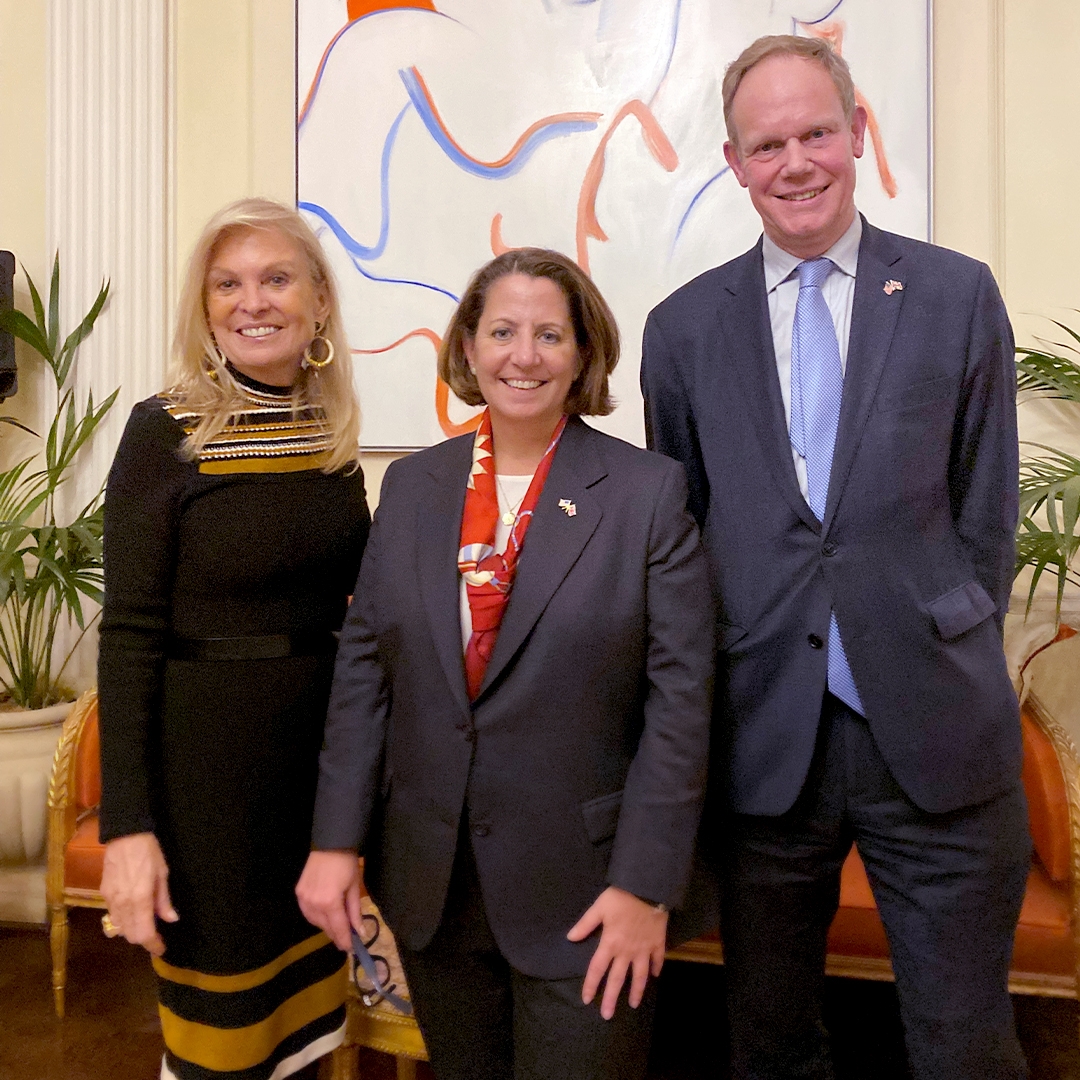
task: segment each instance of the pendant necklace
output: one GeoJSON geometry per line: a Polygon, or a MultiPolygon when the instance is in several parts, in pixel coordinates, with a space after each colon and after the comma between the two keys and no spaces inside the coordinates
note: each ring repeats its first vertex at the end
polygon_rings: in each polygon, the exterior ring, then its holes
{"type": "MultiPolygon", "coordinates": [[[[503,524],[510,527],[514,526],[517,520],[517,513],[528,491],[525,492],[514,507],[501,513],[501,520],[503,524]]],[[[508,504],[509,500],[505,493],[503,486],[499,478],[498,474],[495,474],[496,482],[504,504],[508,504]]]]}

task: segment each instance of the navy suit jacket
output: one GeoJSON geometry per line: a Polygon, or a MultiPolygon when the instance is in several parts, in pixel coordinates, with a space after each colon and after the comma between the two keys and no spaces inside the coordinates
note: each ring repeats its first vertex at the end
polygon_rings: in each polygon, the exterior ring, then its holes
{"type": "Polygon", "coordinates": [[[488,920],[502,953],[517,969],[535,977],[562,978],[585,973],[596,942],[570,943],[565,934],[609,883],[653,901],[677,905],[685,892],[704,788],[710,722],[715,620],[698,532],[687,510],[684,470],[668,459],[610,438],[573,417],[567,424],[525,541],[514,586],[478,698],[470,704],[466,692],[456,559],[474,437],[466,435],[396,462],[387,472],[352,604],[341,637],[320,770],[313,836],[316,849],[357,849],[365,855],[365,880],[396,936],[415,952],[427,945],[441,921],[462,815],[466,810],[488,920]],[[573,516],[558,507],[561,499],[574,504],[573,516]]]}
{"type": "Polygon", "coordinates": [[[1012,582],[1018,468],[1013,337],[1003,303],[988,267],[954,252],[878,230],[864,221],[839,426],[824,521],[818,522],[800,493],[787,432],[770,326],[761,245],[681,287],[650,314],[644,334],[642,377],[650,445],[684,463],[688,472],[691,509],[701,527],[720,619],[715,710],[725,721],[716,728],[730,803],[737,812],[775,816],[789,810],[808,776],[825,691],[829,611],[835,610],[850,665],[878,748],[906,795],[925,811],[942,812],[984,801],[1017,783],[1021,758],[1017,701],[1007,673],[1000,633],[1012,582]],[[903,289],[884,291],[890,279],[903,289]]]}

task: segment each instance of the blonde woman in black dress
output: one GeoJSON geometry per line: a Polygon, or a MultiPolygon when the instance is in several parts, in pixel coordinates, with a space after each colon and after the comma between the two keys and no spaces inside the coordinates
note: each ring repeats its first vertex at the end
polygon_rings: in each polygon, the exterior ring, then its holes
{"type": "Polygon", "coordinates": [[[342,1038],[346,973],[341,953],[304,921],[292,892],[308,851],[318,758],[339,628],[364,549],[370,521],[357,456],[359,413],[334,282],[320,245],[295,209],[251,198],[228,206],[211,220],[192,254],[179,310],[170,389],[134,407],[109,477],[105,503],[106,576],[99,668],[103,785],[101,822],[106,855],[102,888],[113,924],[153,955],[166,1050],[161,1077],[263,1080],[309,1075],[342,1038]]]}

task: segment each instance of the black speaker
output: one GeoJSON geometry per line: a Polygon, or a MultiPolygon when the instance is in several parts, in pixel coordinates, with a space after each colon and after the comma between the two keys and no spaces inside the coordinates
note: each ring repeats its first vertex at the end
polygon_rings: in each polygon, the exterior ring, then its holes
{"type": "MultiPolygon", "coordinates": [[[[0,403],[17,392],[17,372],[13,336],[0,330],[0,403]]],[[[15,260],[11,251],[0,251],[0,309],[13,307],[13,282],[15,267],[15,260]]]]}

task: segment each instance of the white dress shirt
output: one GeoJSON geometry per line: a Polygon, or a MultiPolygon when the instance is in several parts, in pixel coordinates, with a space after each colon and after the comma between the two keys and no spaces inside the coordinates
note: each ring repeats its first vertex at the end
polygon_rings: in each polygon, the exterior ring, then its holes
{"type": "MultiPolygon", "coordinates": [[[[765,234],[763,242],[763,262],[774,348],[785,414],[785,424],[790,428],[791,376],[791,344],[795,311],[799,290],[797,267],[804,260],[783,250],[765,234]]],[[[862,232],[861,217],[856,213],[853,223],[843,235],[824,255],[836,265],[822,286],[822,293],[831,313],[838,340],[842,373],[846,373],[846,366],[858,255],[862,232]]],[[[792,452],[800,490],[805,500],[809,498],[805,459],[792,447],[792,452]]]]}

